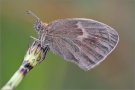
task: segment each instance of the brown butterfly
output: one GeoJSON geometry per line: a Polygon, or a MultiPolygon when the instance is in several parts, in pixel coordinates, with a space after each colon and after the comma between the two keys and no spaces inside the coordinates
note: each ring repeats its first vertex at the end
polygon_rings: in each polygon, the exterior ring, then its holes
{"type": "Polygon", "coordinates": [[[30,11],[26,11],[27,14],[30,14],[37,18],[37,20],[34,24],[34,27],[37,32],[38,32],[38,38],[31,37],[33,38],[39,43],[40,43],[43,48],[48,47],[55,53],[59,55],[65,59],[69,61],[71,61],[75,63],[81,68],[85,70],[89,70],[94,67],[96,66],[102,61],[113,51],[117,44],[119,40],[119,38],[118,34],[114,29],[109,26],[105,24],[91,19],[81,18],[71,18],[55,20],[48,24],[47,23],[43,23],[38,17],[31,12],[30,11]]]}

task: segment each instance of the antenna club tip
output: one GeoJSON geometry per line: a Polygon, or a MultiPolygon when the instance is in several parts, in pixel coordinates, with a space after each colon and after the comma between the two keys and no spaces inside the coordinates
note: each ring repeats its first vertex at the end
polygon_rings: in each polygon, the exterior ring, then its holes
{"type": "Polygon", "coordinates": [[[26,10],[26,15],[31,15],[38,19],[39,20],[40,20],[37,16],[30,11],[28,10],[26,10]]]}
{"type": "Polygon", "coordinates": [[[31,13],[29,10],[26,10],[26,13],[27,15],[31,13]]]}

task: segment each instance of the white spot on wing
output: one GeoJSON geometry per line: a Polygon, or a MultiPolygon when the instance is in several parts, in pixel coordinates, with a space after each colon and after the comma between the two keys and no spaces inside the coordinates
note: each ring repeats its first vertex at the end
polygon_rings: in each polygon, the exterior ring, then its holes
{"type": "Polygon", "coordinates": [[[80,22],[79,22],[76,24],[78,27],[79,28],[82,30],[83,34],[84,35],[80,35],[77,37],[80,41],[81,40],[84,38],[88,38],[88,34],[89,35],[85,30],[83,26],[82,26],[80,22]]]}

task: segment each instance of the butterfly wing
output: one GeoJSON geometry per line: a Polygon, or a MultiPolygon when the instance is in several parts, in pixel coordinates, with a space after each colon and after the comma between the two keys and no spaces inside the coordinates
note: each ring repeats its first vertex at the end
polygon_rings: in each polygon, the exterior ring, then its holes
{"type": "Polygon", "coordinates": [[[50,45],[50,49],[55,53],[59,55],[65,59],[71,61],[75,63],[80,67],[85,70],[88,70],[99,64],[102,61],[111,53],[116,46],[119,40],[119,37],[117,32],[112,28],[107,25],[97,21],[91,19],[79,18],[71,18],[67,19],[62,19],[54,21],[49,24],[48,25],[49,34],[52,35],[52,41],[50,45]]]}

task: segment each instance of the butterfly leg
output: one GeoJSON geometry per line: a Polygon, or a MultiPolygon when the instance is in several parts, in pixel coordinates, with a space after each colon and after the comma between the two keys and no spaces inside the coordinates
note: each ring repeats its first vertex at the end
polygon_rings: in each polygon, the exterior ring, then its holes
{"type": "Polygon", "coordinates": [[[40,40],[32,36],[29,37],[35,40],[35,41],[40,42],[40,40]]]}

